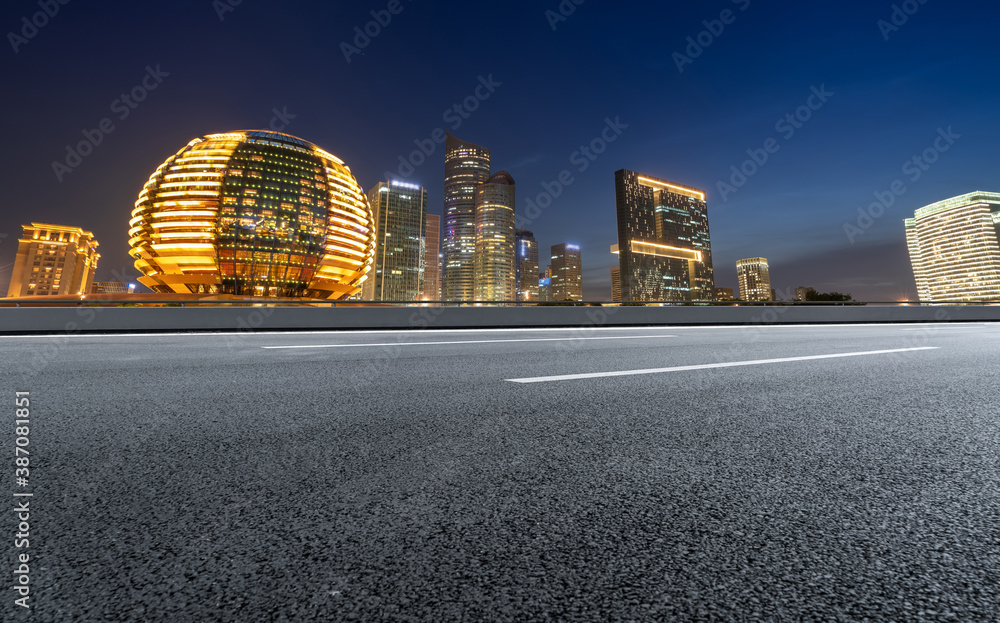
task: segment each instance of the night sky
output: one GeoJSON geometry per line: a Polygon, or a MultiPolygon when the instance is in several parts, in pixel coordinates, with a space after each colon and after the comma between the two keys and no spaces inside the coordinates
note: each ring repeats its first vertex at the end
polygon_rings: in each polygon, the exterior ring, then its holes
{"type": "Polygon", "coordinates": [[[494,170],[507,169],[517,181],[518,216],[527,217],[545,256],[549,246],[566,241],[583,245],[585,298],[610,299],[609,246],[616,242],[614,171],[624,167],[707,190],[717,287],[736,287],[735,262],[742,257],[763,256],[770,260],[772,283],[782,295],[797,285],[847,292],[864,301],[914,298],[915,292],[901,220],[928,203],[975,190],[998,191],[1000,7],[994,2],[897,1],[893,2],[720,0],[692,2],[570,2],[539,2],[312,2],[241,0],[89,2],[70,0],[36,29],[23,25],[40,11],[38,0],[7,0],[2,6],[5,145],[0,182],[0,290],[6,291],[21,224],[36,220],[92,229],[102,246],[98,280],[137,276],[127,252],[128,221],[137,193],[157,166],[196,136],[236,129],[279,129],[315,143],[345,160],[365,189],[400,169],[420,142],[434,152],[405,177],[427,187],[431,213],[442,213],[443,146],[432,141],[438,127],[491,149],[494,170]],[[101,142],[77,162],[66,149],[84,140],[84,129],[101,142]],[[388,23],[354,49],[357,32],[375,19],[372,10],[388,23]],[[542,210],[527,209],[564,170],[573,181],[541,197],[542,210]],[[577,152],[603,135],[616,138],[598,155],[577,152]],[[877,197],[892,205],[872,211],[877,218],[858,217],[877,197]],[[145,98],[131,106],[119,99],[134,89],[145,98]],[[750,150],[767,163],[743,166],[750,150]],[[734,182],[733,165],[753,173],[734,182]]]}

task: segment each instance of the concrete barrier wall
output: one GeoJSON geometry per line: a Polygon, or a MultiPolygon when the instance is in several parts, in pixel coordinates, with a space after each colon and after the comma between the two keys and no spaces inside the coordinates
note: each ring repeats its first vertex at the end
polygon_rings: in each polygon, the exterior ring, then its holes
{"type": "Polygon", "coordinates": [[[770,306],[766,307],[534,307],[514,308],[425,307],[419,308],[363,307],[312,308],[290,307],[188,307],[132,308],[68,307],[0,308],[0,334],[35,333],[73,333],[96,332],[302,330],[419,329],[687,325],[818,324],[908,322],[1000,321],[1000,306],[939,306],[935,307],[853,306],[770,306]]]}

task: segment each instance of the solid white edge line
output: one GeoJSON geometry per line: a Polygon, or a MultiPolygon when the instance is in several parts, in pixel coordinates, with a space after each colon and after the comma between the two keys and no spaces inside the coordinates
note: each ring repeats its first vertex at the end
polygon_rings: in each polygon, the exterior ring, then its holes
{"type": "Polygon", "coordinates": [[[593,340],[647,339],[668,338],[676,338],[676,335],[644,335],[642,336],[578,337],[570,338],[540,338],[505,340],[494,340],[440,341],[430,342],[426,341],[383,343],[330,344],[324,345],[297,345],[263,346],[262,349],[307,349],[330,348],[403,346],[434,345],[461,344],[508,343],[533,342],[568,341],[593,340]]]}
{"type": "Polygon", "coordinates": [[[911,348],[845,353],[770,359],[695,365],[664,368],[564,375],[510,379],[505,381],[524,384],[558,381],[610,377],[651,374],[744,366],[837,358],[931,350],[939,349],[936,347],[918,347],[911,348]]]}
{"type": "Polygon", "coordinates": [[[684,327],[660,326],[592,327],[563,327],[541,328],[534,327],[518,328],[482,329],[403,329],[363,330],[335,329],[306,331],[286,330],[212,330],[204,331],[125,333],[84,333],[78,332],[63,334],[56,333],[34,334],[0,335],[0,339],[9,338],[81,338],[140,337],[181,337],[190,336],[203,337],[236,335],[262,337],[273,336],[321,335],[426,334],[435,335],[457,333],[536,332],[603,331],[631,331],[676,330],[684,327]]]}
{"type": "Polygon", "coordinates": [[[955,325],[973,325],[996,326],[1000,323],[975,321],[950,323],[866,323],[844,324],[766,324],[690,326],[678,325],[646,325],[606,327],[592,326],[540,328],[536,327],[485,329],[431,329],[339,330],[296,331],[292,330],[253,330],[249,331],[231,330],[190,331],[180,332],[112,333],[60,333],[0,335],[0,339],[49,338],[94,338],[149,337],[163,338],[191,336],[202,337],[236,335],[261,337],[291,335],[360,335],[383,334],[437,334],[460,333],[515,332],[543,332],[566,331],[588,332],[595,331],[647,331],[654,330],[677,331],[729,329],[744,329],[748,330],[767,329],[824,328],[828,329],[877,327],[924,326],[937,327],[955,325]]]}
{"type": "MultiPolygon", "coordinates": [[[[904,328],[900,331],[920,331],[944,329],[963,329],[970,328],[964,324],[966,323],[962,323],[957,325],[922,325],[918,327],[904,328]]],[[[971,323],[974,325],[977,323],[971,323]]]]}

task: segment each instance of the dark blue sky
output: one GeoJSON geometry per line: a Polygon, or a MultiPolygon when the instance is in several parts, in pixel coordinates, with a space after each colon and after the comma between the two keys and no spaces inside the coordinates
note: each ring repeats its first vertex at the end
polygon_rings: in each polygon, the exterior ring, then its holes
{"type": "MultiPolygon", "coordinates": [[[[316,143],[347,161],[364,188],[370,187],[440,128],[492,149],[494,170],[507,169],[517,180],[518,214],[566,169],[574,178],[530,224],[543,250],[562,241],[582,244],[586,298],[609,299],[609,246],[615,242],[614,171],[625,167],[707,190],[717,286],[735,287],[735,261],[759,255],[770,259],[773,285],[781,290],[799,285],[853,293],[857,299],[882,300],[916,296],[903,237],[902,219],[927,203],[974,190],[998,190],[999,9],[994,2],[898,1],[914,12],[891,31],[893,2],[718,0],[691,2],[583,2],[563,21],[552,21],[560,2],[438,3],[401,0],[402,10],[348,63],[342,49],[389,1],[343,3],[245,0],[95,3],[71,0],[29,38],[7,37],[3,57],[5,138],[0,225],[0,287],[5,290],[21,224],[32,220],[77,225],[94,231],[101,244],[100,280],[128,268],[127,224],[135,197],[154,168],[196,136],[233,129],[266,128],[279,110],[289,113],[285,131],[316,143]],[[115,128],[60,181],[52,166],[107,117],[115,128]],[[583,172],[576,150],[602,135],[608,118],[628,126],[583,172]],[[719,186],[770,138],[776,150],[734,193],[719,186]],[[677,55],[728,8],[719,36],[700,35],[709,45],[679,72],[677,55]],[[161,82],[127,113],[116,99],[144,82],[148,67],[159,68],[161,82]],[[494,88],[459,125],[445,111],[475,96],[477,85],[493,76],[494,88]],[[857,221],[878,191],[893,202],[878,219],[857,221]],[[799,110],[809,119],[796,128],[777,122],[810,102],[819,110],[799,110]],[[903,165],[929,148],[930,166],[903,165]],[[907,189],[894,197],[889,190],[897,180],[907,189]],[[827,102],[809,95],[825,85],[827,102]],[[951,127],[950,141],[934,141],[951,127]]],[[[431,212],[442,213],[443,150],[441,145],[409,178],[427,187],[431,212]]],[[[18,34],[39,8],[38,0],[9,0],[0,11],[3,32],[18,34]]]]}

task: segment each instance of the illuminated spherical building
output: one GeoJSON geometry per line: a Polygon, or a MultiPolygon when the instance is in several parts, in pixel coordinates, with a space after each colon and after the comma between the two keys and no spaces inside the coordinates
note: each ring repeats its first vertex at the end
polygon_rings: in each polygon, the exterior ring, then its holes
{"type": "Polygon", "coordinates": [[[372,213],[365,194],[344,162],[315,145],[289,135],[266,131],[237,131],[197,138],[157,168],[139,195],[130,223],[130,245],[136,268],[145,275],[138,280],[156,292],[341,299],[359,292],[375,256],[372,213]]]}

